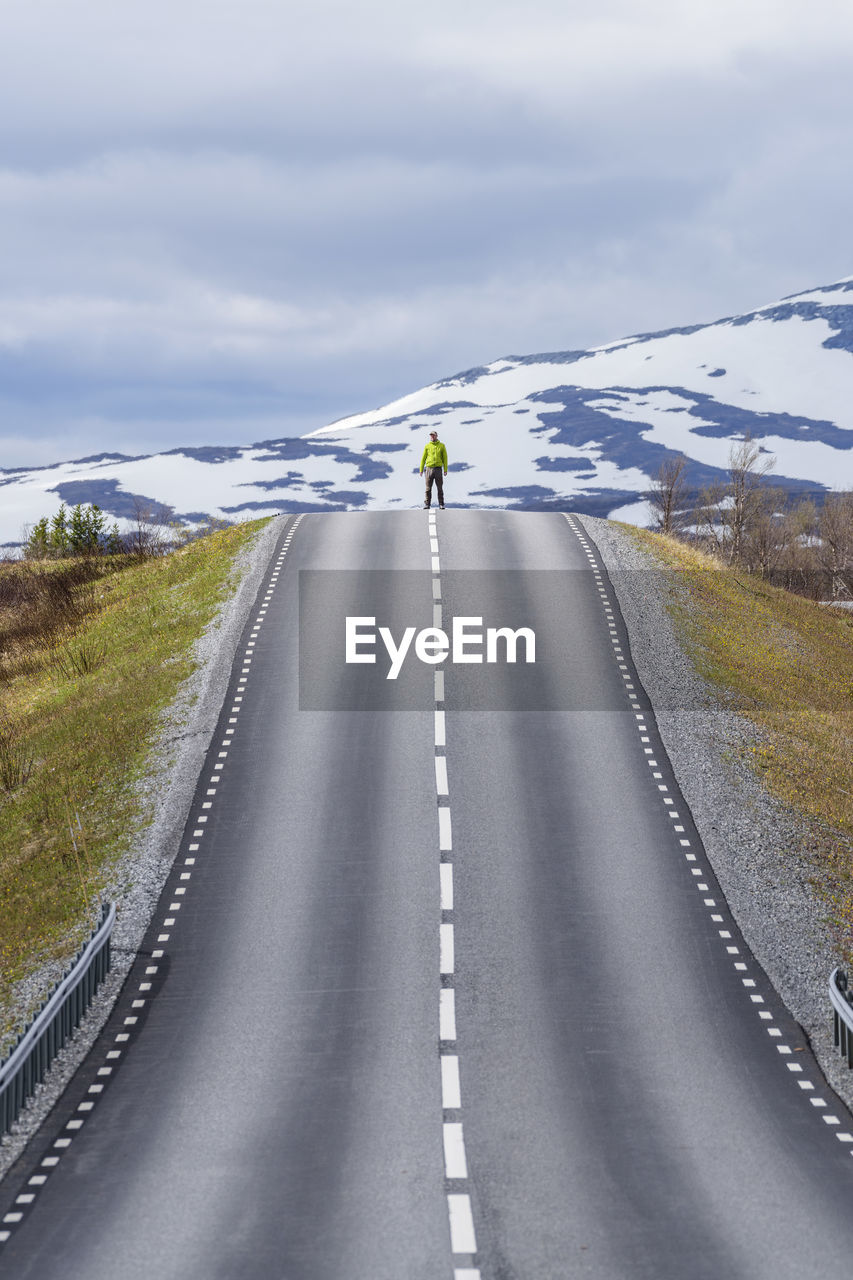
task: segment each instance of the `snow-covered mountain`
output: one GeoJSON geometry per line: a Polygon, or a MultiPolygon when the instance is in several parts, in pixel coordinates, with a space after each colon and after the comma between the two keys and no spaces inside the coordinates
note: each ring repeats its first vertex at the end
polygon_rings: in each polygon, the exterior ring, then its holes
{"type": "Polygon", "coordinates": [[[732,442],[748,431],[777,461],[772,482],[793,490],[816,491],[853,487],[853,277],[714,323],[636,336],[593,349],[505,358],[436,383],[381,408],[346,418],[305,436],[236,447],[185,448],[139,458],[108,454],[44,468],[0,471],[0,542],[17,543],[23,526],[65,503],[95,502],[120,521],[133,516],[135,498],[171,509],[176,519],[192,523],[211,515],[231,520],[291,510],[382,509],[420,505],[421,491],[416,473],[428,431],[436,428],[448,449],[450,472],[446,487],[447,505],[528,509],[572,509],[642,521],[641,496],[666,456],[683,452],[690,461],[688,479],[697,487],[723,475],[732,442]]]}

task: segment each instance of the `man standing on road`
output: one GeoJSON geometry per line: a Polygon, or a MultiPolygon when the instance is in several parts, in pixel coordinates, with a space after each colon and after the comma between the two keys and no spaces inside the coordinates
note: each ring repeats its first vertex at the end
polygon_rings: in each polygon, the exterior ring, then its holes
{"type": "Polygon", "coordinates": [[[448,461],[445,445],[438,440],[438,435],[436,431],[431,431],[429,440],[424,449],[420,465],[420,473],[425,473],[426,490],[425,495],[424,509],[429,509],[431,505],[431,497],[433,481],[436,483],[439,508],[444,509],[443,476],[447,474],[448,461]]]}

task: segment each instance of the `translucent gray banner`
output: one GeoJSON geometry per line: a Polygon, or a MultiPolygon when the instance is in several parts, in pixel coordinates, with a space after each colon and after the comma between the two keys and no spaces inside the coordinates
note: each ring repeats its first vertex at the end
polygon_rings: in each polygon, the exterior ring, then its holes
{"type": "Polygon", "coordinates": [[[626,692],[614,656],[610,625],[591,571],[444,571],[439,578],[426,571],[362,571],[302,570],[299,576],[299,704],[301,710],[426,710],[434,706],[435,671],[443,671],[446,707],[452,710],[628,710],[626,692]]]}

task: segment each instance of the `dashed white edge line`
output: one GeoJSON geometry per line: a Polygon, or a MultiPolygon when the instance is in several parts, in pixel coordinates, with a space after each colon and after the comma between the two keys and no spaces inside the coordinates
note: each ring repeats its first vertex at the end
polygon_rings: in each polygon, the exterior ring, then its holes
{"type": "MultiPolygon", "coordinates": [[[[237,691],[232,700],[230,724],[235,724],[251,670],[252,653],[263,622],[262,614],[273,595],[278,581],[281,564],[296,529],[303,518],[301,513],[291,525],[263,596],[264,608],[259,611],[244,653],[241,673],[237,680],[237,691]]],[[[52,1149],[61,1153],[70,1146],[73,1138],[84,1126],[85,1120],[103,1091],[104,1083],[94,1083],[87,1089],[93,1100],[83,1101],[77,1106],[78,1115],[66,1122],[62,1135],[53,1142],[52,1149]]],[[[193,825],[189,820],[186,826],[197,825],[187,849],[198,853],[208,813],[196,814],[193,825]]],[[[115,1063],[122,1055],[122,1050],[113,1048],[106,1051],[105,1064],[97,1069],[97,1078],[109,1078],[113,1073],[115,1063]]],[[[139,995],[131,1001],[131,1008],[142,1010],[148,1004],[153,986],[151,981],[140,981],[137,988],[139,995]]],[[[180,910],[181,903],[172,901],[160,929],[171,929],[176,923],[174,913],[180,910]]],[[[41,1160],[40,1167],[52,1171],[59,1162],[60,1155],[50,1155],[41,1160]]],[[[224,770],[228,749],[217,751],[217,763],[213,766],[215,771],[224,770]]],[[[3,1217],[3,1223],[17,1226],[24,1213],[14,1212],[3,1217]]],[[[25,1193],[17,1197],[15,1203],[28,1206],[35,1200],[36,1193],[25,1193]]],[[[209,797],[216,797],[216,785],[221,779],[221,773],[211,779],[205,794],[209,797]]],[[[28,1185],[39,1188],[47,1181],[46,1175],[35,1175],[28,1180],[28,1185]]],[[[226,736],[220,745],[226,749],[233,745],[234,729],[225,729],[226,736]]],[[[452,1004],[444,1022],[455,1031],[455,1013],[452,1004]]],[[[124,1026],[134,1026],[138,1021],[138,1015],[124,1017],[124,1026]]],[[[169,942],[170,932],[159,932],[156,939],[158,943],[169,942]]],[[[12,1234],[9,1230],[0,1230],[0,1244],[6,1243],[12,1234]]],[[[145,968],[146,977],[157,975],[158,966],[150,965],[145,968]]],[[[121,1043],[130,1039],[127,1033],[118,1033],[113,1043],[121,1043]]],[[[200,807],[204,812],[213,808],[213,800],[204,800],[200,807]]],[[[186,895],[186,885],[179,885],[173,890],[176,896],[186,895]]],[[[179,872],[180,881],[191,880],[191,872],[179,872]]],[[[187,857],[184,865],[194,865],[195,857],[187,857]]],[[[163,957],[163,950],[157,950],[152,957],[163,957]]]]}
{"type": "MultiPolygon", "coordinates": [[[[593,558],[589,542],[570,517],[566,516],[567,521],[584,549],[588,560],[595,569],[595,578],[617,665],[630,701],[635,705],[638,700],[627,663],[623,661],[623,650],[619,644],[610,599],[602,584],[600,571],[593,558]]],[[[692,842],[685,834],[685,828],[679,821],[679,813],[673,807],[675,802],[668,793],[668,786],[657,781],[663,775],[653,772],[659,796],[666,808],[667,815],[674,824],[673,831],[679,835],[678,847],[687,863],[695,863],[698,857],[692,850],[692,842]]],[[[716,930],[725,948],[725,955],[731,959],[734,971],[741,975],[748,971],[748,964],[736,958],[741,954],[738,946],[728,944],[732,936],[731,928],[716,930]]],[[[757,1008],[764,1003],[762,995],[754,993],[755,978],[741,977],[742,984],[755,1008],[762,1023],[772,1021],[773,1015],[768,1011],[757,1008]]],[[[634,710],[644,754],[655,755],[647,745],[650,741],[645,713],[634,710]]],[[[716,898],[705,898],[704,903],[714,924],[724,923],[725,919],[716,909],[718,905],[716,898]]],[[[698,879],[697,890],[707,894],[706,872],[700,867],[690,866],[691,874],[698,879]]],[[[792,1055],[794,1051],[789,1044],[776,1043],[777,1052],[784,1058],[792,1055]]],[[[783,1032],[777,1027],[764,1027],[772,1041],[783,1039],[783,1032]]],[[[804,1092],[814,1091],[815,1086],[812,1081],[803,1079],[796,1082],[804,1092]]],[[[843,1131],[835,1134],[836,1138],[846,1144],[853,1144],[853,1135],[843,1131]]],[[[795,1062],[785,1062],[787,1069],[794,1074],[802,1074],[803,1066],[795,1062]]],[[[839,1118],[831,1115],[820,1117],[830,1126],[841,1125],[839,1118]]],[[[828,1104],[821,1098],[811,1098],[810,1102],[819,1110],[828,1104]]],[[[650,767],[656,767],[655,759],[651,759],[647,762],[650,767]]]]}

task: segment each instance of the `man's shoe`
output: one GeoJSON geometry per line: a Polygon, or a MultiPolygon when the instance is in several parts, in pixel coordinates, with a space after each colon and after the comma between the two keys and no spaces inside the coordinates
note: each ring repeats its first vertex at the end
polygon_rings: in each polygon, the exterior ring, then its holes
{"type": "Polygon", "coordinates": [[[439,508],[440,510],[444,510],[445,508],[443,504],[440,504],[439,508]]]}
{"type": "Polygon", "coordinates": [[[423,509],[428,510],[430,509],[430,504],[426,502],[423,506],[423,509]]]}

